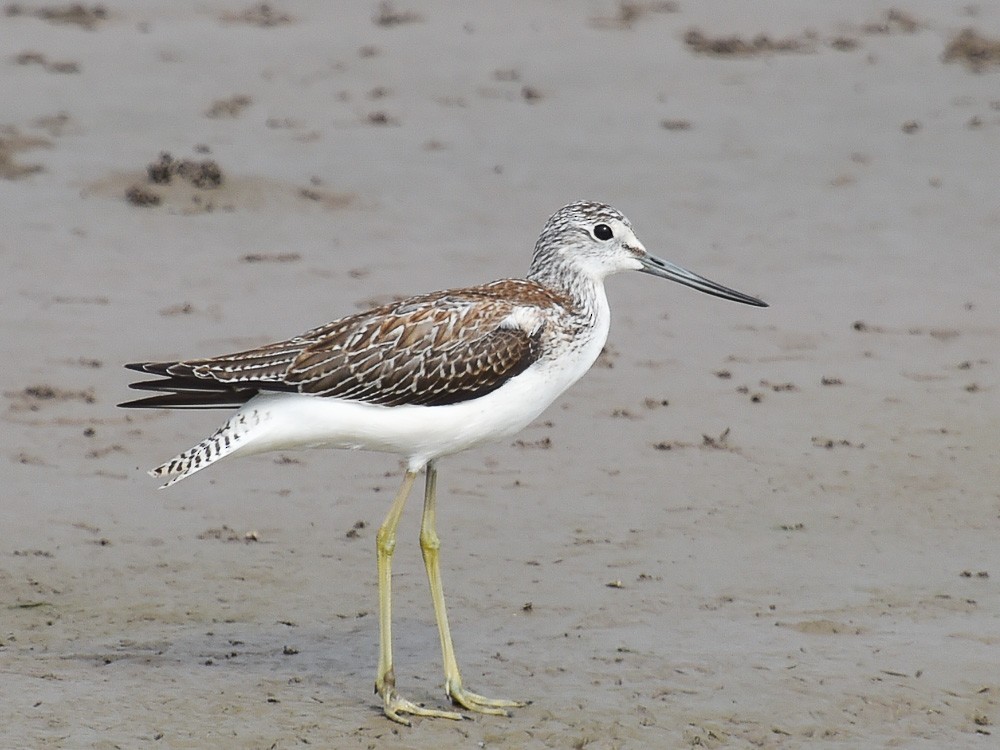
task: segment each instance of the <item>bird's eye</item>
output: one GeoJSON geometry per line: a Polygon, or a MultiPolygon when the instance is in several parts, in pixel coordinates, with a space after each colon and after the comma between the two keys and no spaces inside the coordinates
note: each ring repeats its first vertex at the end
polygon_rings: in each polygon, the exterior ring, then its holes
{"type": "Polygon", "coordinates": [[[610,240],[614,236],[611,228],[605,224],[598,224],[593,229],[593,233],[594,237],[600,240],[610,240]]]}

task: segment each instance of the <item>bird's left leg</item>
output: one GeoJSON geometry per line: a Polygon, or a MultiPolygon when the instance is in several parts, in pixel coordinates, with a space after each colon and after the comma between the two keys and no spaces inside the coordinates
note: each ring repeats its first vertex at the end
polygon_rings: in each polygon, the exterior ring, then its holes
{"type": "Polygon", "coordinates": [[[432,460],[427,464],[425,495],[420,534],[420,545],[428,577],[441,644],[444,665],[446,693],[454,703],[471,711],[496,715],[509,715],[505,708],[525,706],[524,702],[505,699],[494,699],[485,697],[465,689],[454,652],[448,621],[440,572],[439,557],[440,541],[436,532],[436,486],[437,470],[432,460]]]}
{"type": "Polygon", "coordinates": [[[400,696],[396,689],[392,657],[391,610],[391,562],[396,543],[396,530],[408,495],[416,477],[416,472],[407,471],[400,489],[376,537],[378,572],[380,630],[380,643],[379,660],[374,691],[383,698],[383,709],[386,716],[394,721],[409,726],[410,722],[402,714],[451,719],[464,719],[460,713],[425,708],[400,696]]]}

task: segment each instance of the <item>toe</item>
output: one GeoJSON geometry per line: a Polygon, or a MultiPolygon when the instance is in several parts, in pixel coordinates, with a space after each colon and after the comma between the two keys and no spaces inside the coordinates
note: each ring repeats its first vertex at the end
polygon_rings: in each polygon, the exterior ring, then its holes
{"type": "Polygon", "coordinates": [[[524,707],[527,703],[503,698],[489,698],[468,690],[460,685],[449,684],[447,690],[448,695],[455,704],[463,707],[470,711],[492,715],[509,716],[508,708],[524,707]]]}
{"type": "Polygon", "coordinates": [[[461,720],[467,718],[462,714],[457,712],[426,708],[402,697],[392,689],[384,694],[384,713],[389,719],[409,727],[412,723],[400,714],[406,714],[431,718],[443,718],[453,720],[461,720]]]}

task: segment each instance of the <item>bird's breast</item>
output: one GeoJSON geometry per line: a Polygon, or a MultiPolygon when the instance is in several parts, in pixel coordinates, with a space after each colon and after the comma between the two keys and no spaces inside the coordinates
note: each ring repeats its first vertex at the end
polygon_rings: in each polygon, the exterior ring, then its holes
{"type": "Polygon", "coordinates": [[[607,340],[610,324],[610,315],[606,302],[578,312],[561,314],[552,318],[546,326],[543,340],[544,352],[532,368],[548,372],[551,378],[559,383],[559,393],[571,386],[589,370],[601,353],[607,340]]]}

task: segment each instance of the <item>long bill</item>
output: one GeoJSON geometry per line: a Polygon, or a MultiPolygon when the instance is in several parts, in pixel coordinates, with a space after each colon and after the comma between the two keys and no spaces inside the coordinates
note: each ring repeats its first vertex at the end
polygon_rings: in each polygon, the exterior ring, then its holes
{"type": "Polygon", "coordinates": [[[764,301],[724,286],[674,264],[656,257],[648,253],[638,258],[642,266],[638,271],[676,282],[708,294],[744,304],[762,307],[769,307],[764,301]]]}

